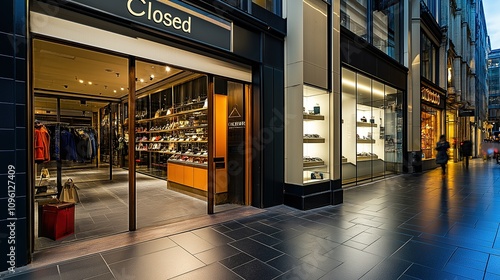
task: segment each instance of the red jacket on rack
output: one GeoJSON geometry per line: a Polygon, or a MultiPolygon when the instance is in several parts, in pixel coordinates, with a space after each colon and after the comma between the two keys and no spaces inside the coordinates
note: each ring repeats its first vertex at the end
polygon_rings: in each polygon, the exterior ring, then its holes
{"type": "Polygon", "coordinates": [[[35,127],[34,140],[35,144],[34,151],[35,157],[35,161],[49,161],[50,159],[50,135],[48,131],[45,126],[41,125],[43,126],[35,127]]]}

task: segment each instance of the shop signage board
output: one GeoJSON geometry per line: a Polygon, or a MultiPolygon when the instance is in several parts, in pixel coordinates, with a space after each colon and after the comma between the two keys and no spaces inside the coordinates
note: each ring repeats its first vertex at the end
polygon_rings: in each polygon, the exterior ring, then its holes
{"type": "Polygon", "coordinates": [[[468,117],[473,116],[471,117],[475,116],[475,109],[472,109],[460,108],[458,112],[459,112],[459,117],[468,117]]]}
{"type": "Polygon", "coordinates": [[[226,50],[231,51],[231,42],[232,26],[231,22],[197,8],[176,0],[74,0],[67,0],[67,2],[102,12],[112,17],[118,17],[157,30],[209,45],[226,50]]]}

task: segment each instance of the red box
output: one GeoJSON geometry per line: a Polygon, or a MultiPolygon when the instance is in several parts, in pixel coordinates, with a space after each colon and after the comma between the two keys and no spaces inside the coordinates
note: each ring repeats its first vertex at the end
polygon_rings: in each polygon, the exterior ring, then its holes
{"type": "Polygon", "coordinates": [[[61,238],[65,237],[74,233],[75,203],[59,203],[57,204],[47,204],[43,206],[42,223],[42,236],[57,240],[61,238]]]}

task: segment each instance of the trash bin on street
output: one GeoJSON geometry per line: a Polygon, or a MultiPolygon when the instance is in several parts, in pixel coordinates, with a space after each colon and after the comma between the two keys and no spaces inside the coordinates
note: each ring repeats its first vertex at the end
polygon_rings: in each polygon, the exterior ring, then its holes
{"type": "Polygon", "coordinates": [[[416,151],[412,152],[412,165],[414,173],[418,172],[422,172],[422,152],[420,151],[416,151]]]}

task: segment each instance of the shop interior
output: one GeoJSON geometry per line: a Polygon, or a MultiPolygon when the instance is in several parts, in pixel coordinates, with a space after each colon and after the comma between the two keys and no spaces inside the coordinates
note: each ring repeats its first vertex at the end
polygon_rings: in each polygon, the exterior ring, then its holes
{"type": "MultiPolygon", "coordinates": [[[[128,231],[128,213],[128,160],[134,160],[136,168],[137,202],[137,219],[138,229],[172,223],[207,214],[207,197],[209,148],[209,106],[214,106],[226,113],[237,106],[230,101],[236,97],[243,100],[250,87],[241,83],[227,82],[222,94],[214,94],[214,104],[208,104],[209,79],[207,75],[161,63],[137,60],[135,65],[136,73],[136,100],[135,129],[132,134],[128,126],[128,58],[85,48],[43,40],[35,39],[33,43],[33,79],[35,144],[38,139],[50,139],[41,146],[35,145],[34,169],[36,173],[34,185],[34,220],[35,249],[40,250],[69,242],[128,231]],[[74,228],[56,236],[49,220],[48,206],[56,202],[67,180],[72,180],[77,189],[79,200],[74,206],[74,228]],[[130,137],[135,137],[135,156],[128,155],[130,137]]],[[[217,212],[233,208],[246,203],[244,194],[248,192],[245,180],[248,173],[227,175],[227,167],[217,170],[218,181],[216,186],[217,212]]],[[[245,143],[246,133],[236,130],[227,130],[229,114],[214,117],[212,121],[223,124],[214,127],[218,143],[213,151],[220,158],[228,158],[227,150],[231,148],[231,139],[237,138],[237,144],[245,143]]],[[[245,164],[245,153],[232,155],[233,161],[245,164]]],[[[241,106],[238,113],[242,118],[247,116],[241,106]]]]}

